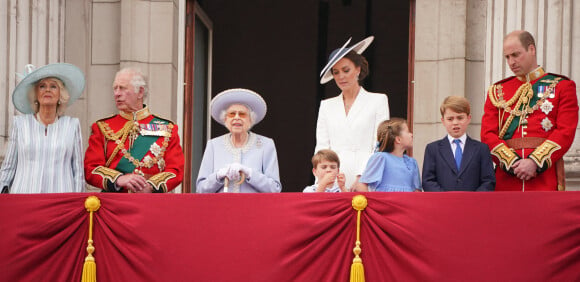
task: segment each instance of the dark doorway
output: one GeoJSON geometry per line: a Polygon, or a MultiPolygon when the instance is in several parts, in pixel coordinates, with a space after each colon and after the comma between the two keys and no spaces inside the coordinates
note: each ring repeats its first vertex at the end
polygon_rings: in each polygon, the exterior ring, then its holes
{"type": "MultiPolygon", "coordinates": [[[[370,65],[370,75],[362,85],[371,92],[387,93],[392,117],[407,117],[408,106],[409,62],[409,18],[412,1],[352,0],[329,1],[207,0],[197,1],[213,22],[213,47],[212,96],[228,88],[248,88],[260,93],[268,103],[268,112],[265,119],[251,130],[274,139],[277,149],[283,192],[299,192],[313,181],[310,159],[314,152],[317,114],[320,100],[338,95],[340,91],[333,81],[323,85],[319,84],[319,74],[332,50],[341,46],[351,36],[353,44],[370,35],[375,35],[375,42],[363,53],[370,65]]],[[[216,137],[227,132],[220,124],[212,122],[211,138],[216,137]]]]}

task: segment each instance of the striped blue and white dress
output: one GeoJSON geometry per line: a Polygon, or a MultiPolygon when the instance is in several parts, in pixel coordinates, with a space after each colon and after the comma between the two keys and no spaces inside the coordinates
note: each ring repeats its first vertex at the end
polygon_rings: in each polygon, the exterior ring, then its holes
{"type": "Polygon", "coordinates": [[[53,123],[47,126],[38,121],[33,114],[14,116],[12,131],[9,140],[9,145],[0,172],[0,188],[10,186],[10,193],[55,193],[78,192],[84,191],[83,150],[79,119],[66,116],[61,116],[53,123]]]}

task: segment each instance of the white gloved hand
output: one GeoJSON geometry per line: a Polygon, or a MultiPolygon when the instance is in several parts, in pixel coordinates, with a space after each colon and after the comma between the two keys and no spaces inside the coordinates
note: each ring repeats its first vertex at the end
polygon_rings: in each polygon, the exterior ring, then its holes
{"type": "Polygon", "coordinates": [[[240,171],[244,173],[246,177],[246,179],[250,179],[252,174],[252,168],[245,166],[241,166],[240,171]]]}
{"type": "Polygon", "coordinates": [[[230,181],[232,181],[236,182],[240,180],[240,171],[242,166],[238,163],[233,163],[229,165],[229,168],[226,176],[227,176],[230,181]]]}
{"type": "Polygon", "coordinates": [[[216,172],[216,176],[219,181],[223,181],[226,176],[227,176],[227,171],[228,173],[229,167],[227,166],[220,169],[216,172]]]}

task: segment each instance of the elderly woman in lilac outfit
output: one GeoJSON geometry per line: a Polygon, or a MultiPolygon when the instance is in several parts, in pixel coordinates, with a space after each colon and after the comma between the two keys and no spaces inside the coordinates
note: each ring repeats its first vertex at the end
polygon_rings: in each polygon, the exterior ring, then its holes
{"type": "Polygon", "coordinates": [[[253,91],[245,89],[230,89],[220,93],[214,97],[211,103],[211,113],[214,120],[223,125],[229,130],[227,134],[211,139],[207,144],[201,164],[196,184],[197,193],[216,193],[220,192],[243,193],[280,192],[281,187],[276,149],[273,140],[267,137],[251,132],[250,129],[264,118],[267,110],[267,105],[261,96],[253,91]]]}

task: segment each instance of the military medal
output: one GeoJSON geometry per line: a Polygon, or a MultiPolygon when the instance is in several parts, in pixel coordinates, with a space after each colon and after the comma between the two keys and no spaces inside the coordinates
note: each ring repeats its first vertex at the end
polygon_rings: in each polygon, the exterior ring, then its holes
{"type": "Polygon", "coordinates": [[[162,148],[156,143],[154,143],[150,146],[150,150],[151,152],[154,156],[158,157],[161,152],[162,148]]]}
{"type": "Polygon", "coordinates": [[[549,118],[547,117],[545,117],[541,122],[542,127],[545,131],[549,131],[553,126],[553,125],[549,118]]]}
{"type": "Polygon", "coordinates": [[[171,132],[169,128],[169,125],[165,124],[142,124],[140,125],[140,129],[139,131],[141,135],[146,136],[160,136],[169,137],[171,136],[171,132]]]}
{"type": "Polygon", "coordinates": [[[545,94],[546,88],[548,87],[541,85],[543,86],[538,86],[537,96],[538,98],[542,98],[545,94]]]}
{"type": "Polygon", "coordinates": [[[554,106],[553,105],[550,101],[546,100],[545,100],[540,107],[541,110],[547,115],[551,112],[554,106]]]}

